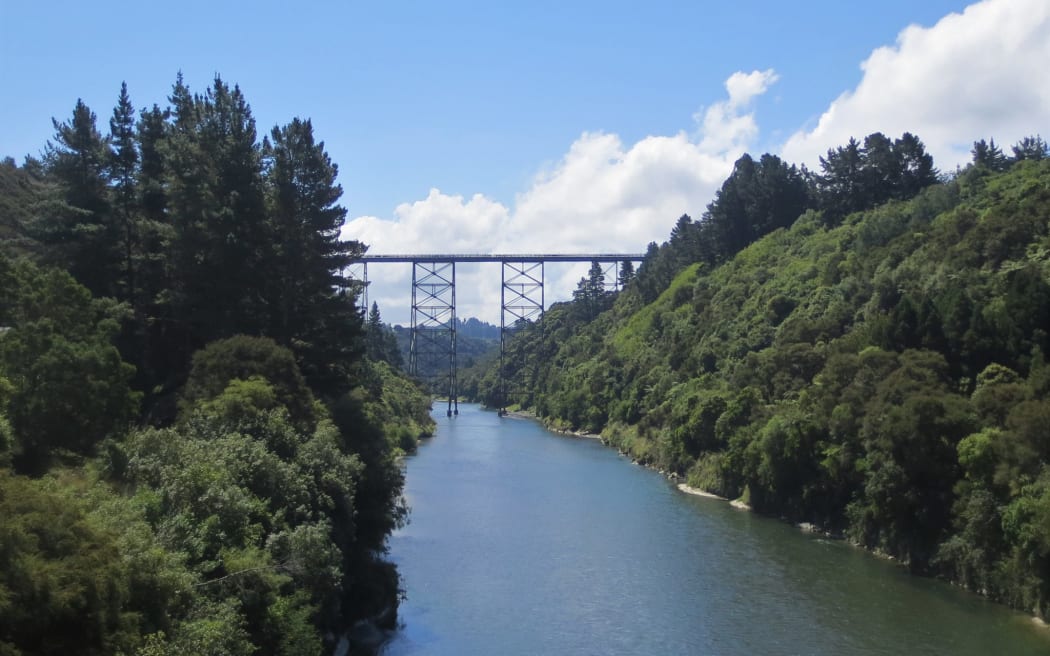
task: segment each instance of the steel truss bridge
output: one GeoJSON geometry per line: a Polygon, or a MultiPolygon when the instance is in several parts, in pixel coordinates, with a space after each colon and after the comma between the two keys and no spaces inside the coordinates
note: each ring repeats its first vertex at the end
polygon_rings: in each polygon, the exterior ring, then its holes
{"type": "Polygon", "coordinates": [[[619,278],[619,265],[625,261],[641,262],[645,254],[589,253],[585,254],[429,254],[407,255],[364,255],[353,263],[362,265],[362,305],[367,312],[368,264],[406,263],[412,265],[411,336],[409,372],[429,383],[434,390],[447,389],[448,403],[447,416],[458,415],[458,395],[456,345],[456,263],[499,263],[501,267],[501,313],[499,387],[503,412],[511,395],[523,389],[524,381],[509,372],[508,343],[513,334],[542,318],[546,307],[544,293],[544,263],[598,263],[603,266],[607,288],[616,289],[619,278]]]}

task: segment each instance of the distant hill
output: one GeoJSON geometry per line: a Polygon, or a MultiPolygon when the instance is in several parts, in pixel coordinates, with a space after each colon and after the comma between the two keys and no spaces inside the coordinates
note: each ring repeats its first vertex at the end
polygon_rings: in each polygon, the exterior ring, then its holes
{"type": "MultiPolygon", "coordinates": [[[[499,348],[500,332],[500,327],[479,320],[472,317],[466,320],[457,319],[457,363],[460,369],[472,368],[478,361],[499,348]]],[[[406,368],[410,362],[411,328],[399,325],[393,327],[406,368]]]]}
{"type": "Polygon", "coordinates": [[[472,317],[465,320],[457,319],[457,338],[467,337],[481,340],[498,341],[500,338],[500,327],[480,320],[476,318],[472,317]]]}

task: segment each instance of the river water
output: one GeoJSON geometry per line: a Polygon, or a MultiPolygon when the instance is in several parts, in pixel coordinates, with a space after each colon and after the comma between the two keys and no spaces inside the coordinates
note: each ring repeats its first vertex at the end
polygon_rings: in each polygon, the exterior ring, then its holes
{"type": "Polygon", "coordinates": [[[899,567],[844,544],[805,534],[790,525],[732,508],[727,502],[683,494],[659,474],[634,465],[596,440],[558,436],[529,420],[502,417],[465,403],[456,418],[437,411],[438,432],[407,460],[406,495],[412,510],[410,523],[390,538],[391,557],[398,564],[407,596],[400,613],[403,626],[382,649],[385,656],[417,654],[496,655],[590,654],[839,655],[847,654],[1050,655],[1050,629],[1035,626],[1031,619],[935,581],[910,576],[899,567]]]}

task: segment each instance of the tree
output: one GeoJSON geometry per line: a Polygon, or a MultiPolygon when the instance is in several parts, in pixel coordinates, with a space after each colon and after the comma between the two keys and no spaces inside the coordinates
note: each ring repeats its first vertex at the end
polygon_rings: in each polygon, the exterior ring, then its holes
{"type": "Polygon", "coordinates": [[[114,200],[115,212],[123,229],[121,233],[124,285],[118,297],[124,299],[134,299],[136,295],[135,282],[134,250],[136,246],[137,192],[136,178],[139,159],[135,138],[135,117],[126,83],[122,83],[117,105],[109,122],[110,129],[109,142],[110,146],[106,169],[114,200]]]}
{"type": "Polygon", "coordinates": [[[120,275],[119,263],[121,259],[119,227],[113,219],[109,197],[107,173],[108,149],[106,141],[97,130],[95,114],[79,99],[71,119],[63,124],[52,118],[55,131],[54,142],[49,142],[45,148],[44,169],[58,184],[60,198],[64,205],[53,213],[40,218],[34,227],[35,237],[47,247],[47,261],[67,270],[96,296],[115,296],[120,275]]]}
{"type": "Polygon", "coordinates": [[[302,359],[304,373],[320,390],[333,391],[346,384],[344,364],[361,354],[361,318],[356,307],[356,295],[350,291],[348,279],[341,272],[365,250],[359,242],[340,239],[340,231],[348,211],[338,203],[343,190],[336,180],[338,170],[324,149],[324,144],[315,142],[311,121],[295,119],[285,127],[273,129],[263,148],[266,161],[267,193],[271,219],[271,230],[279,247],[269,263],[271,282],[269,297],[271,316],[270,332],[280,343],[293,346],[302,359]]]}
{"type": "Polygon", "coordinates": [[[620,289],[624,289],[635,278],[635,272],[633,262],[630,260],[623,260],[620,264],[620,266],[618,274],[617,285],[620,289]]]}
{"type": "Polygon", "coordinates": [[[901,164],[894,150],[893,142],[880,132],[869,134],[864,140],[862,172],[861,200],[866,207],[874,207],[894,197],[903,174],[901,164]]]}
{"type": "Polygon", "coordinates": [[[240,335],[213,342],[194,354],[192,368],[184,389],[182,399],[184,411],[188,411],[200,402],[213,399],[223,393],[233,380],[247,381],[253,377],[260,377],[274,387],[277,401],[288,410],[291,419],[294,424],[310,431],[316,419],[314,414],[313,397],[307,386],[291,351],[275,343],[272,339],[240,335]]]}
{"type": "Polygon", "coordinates": [[[171,249],[173,315],[185,322],[188,335],[187,351],[218,338],[240,333],[258,334],[266,330],[266,305],[263,295],[246,291],[264,288],[269,274],[267,263],[276,243],[266,221],[263,192],[261,155],[251,110],[237,86],[231,89],[218,76],[205,95],[191,97],[180,76],[171,96],[173,124],[167,145],[170,179],[168,207],[173,230],[171,249]]]}
{"type": "Polygon", "coordinates": [[[674,272],[667,262],[668,256],[666,255],[667,245],[662,248],[654,242],[650,242],[647,246],[646,254],[638,270],[636,287],[641,295],[644,302],[648,303],[655,299],[663,290],[673,277],[674,272]]]}
{"type": "Polygon", "coordinates": [[[864,194],[859,193],[861,188],[861,173],[864,167],[861,145],[852,137],[846,146],[828,150],[827,156],[819,158],[822,172],[816,179],[821,208],[836,219],[865,208],[864,194]]]}
{"type": "Polygon", "coordinates": [[[606,295],[605,278],[604,270],[600,262],[594,260],[591,264],[585,284],[588,294],[591,298],[598,299],[606,295]]]}
{"type": "Polygon", "coordinates": [[[46,181],[39,168],[39,163],[27,157],[27,166],[19,167],[12,158],[4,158],[0,165],[0,249],[9,255],[22,254],[38,249],[39,245],[32,237],[32,224],[41,207],[53,193],[55,187],[46,181]]]}
{"type": "Polygon", "coordinates": [[[374,301],[369,312],[365,328],[366,356],[374,362],[383,361],[396,368],[402,367],[403,361],[396,336],[391,329],[382,322],[378,305],[374,301]]]}
{"type": "Polygon", "coordinates": [[[938,174],[920,139],[911,133],[904,133],[901,138],[892,141],[880,132],[869,134],[864,140],[863,147],[852,137],[846,146],[829,150],[826,158],[820,158],[823,173],[813,180],[820,207],[832,224],[850,213],[866,210],[891,200],[905,200],[914,197],[921,189],[936,183],[938,174]]]}
{"type": "Polygon", "coordinates": [[[905,132],[900,139],[894,141],[894,153],[899,166],[900,174],[898,190],[894,197],[901,200],[910,199],[919,193],[922,189],[938,182],[938,173],[933,164],[933,159],[925,150],[925,146],[919,138],[911,133],[905,132]]]}
{"type": "Polygon", "coordinates": [[[4,592],[0,610],[0,654],[47,654],[70,653],[87,654],[132,653],[137,643],[138,615],[127,610],[131,594],[128,578],[132,573],[119,550],[114,534],[97,525],[89,515],[90,507],[81,494],[46,481],[32,480],[0,470],[0,539],[5,547],[0,552],[0,591],[4,592]]]}
{"type": "Polygon", "coordinates": [[[154,105],[149,109],[142,109],[136,127],[136,138],[139,160],[133,205],[136,211],[132,269],[135,275],[131,301],[136,320],[134,340],[136,344],[138,373],[144,389],[171,387],[173,383],[164,379],[174,373],[184,374],[186,355],[186,333],[176,329],[184,327],[181,321],[176,323],[171,302],[172,272],[171,246],[174,236],[169,215],[169,193],[172,177],[169,170],[168,140],[170,112],[154,105]]]}
{"type": "Polygon", "coordinates": [[[947,363],[941,355],[928,351],[907,350],[896,357],[898,366],[876,385],[874,394],[867,404],[865,420],[861,430],[866,452],[866,470],[863,496],[852,507],[852,532],[866,544],[879,547],[909,563],[917,571],[923,571],[950,523],[954,481],[958,478],[957,444],[974,429],[971,409],[965,399],[951,392],[947,363]]]}
{"type": "Polygon", "coordinates": [[[368,315],[367,326],[369,330],[380,327],[382,324],[381,317],[377,302],[374,301],[371,307],[368,315]]]}
{"type": "Polygon", "coordinates": [[[1012,148],[1014,159],[1018,161],[1025,160],[1037,161],[1050,158],[1050,145],[1038,135],[1023,138],[1016,144],[1012,148]]]}
{"type": "Polygon", "coordinates": [[[974,166],[983,167],[995,172],[1001,172],[1006,170],[1009,166],[1009,161],[1002,151],[995,143],[994,138],[987,142],[983,139],[975,141],[971,150],[974,166]]]}
{"type": "Polygon", "coordinates": [[[112,341],[118,327],[114,303],[92,299],[87,289],[75,282],[67,273],[53,269],[42,270],[25,261],[11,266],[5,261],[0,269],[0,313],[0,322],[9,327],[0,340],[0,374],[13,385],[6,412],[16,437],[16,464],[22,472],[41,473],[54,452],[66,450],[81,454],[91,453],[95,445],[105,437],[124,431],[137,410],[139,395],[131,391],[129,383],[135,369],[122,361],[112,341]]]}
{"type": "Polygon", "coordinates": [[[715,199],[708,206],[701,224],[703,232],[699,240],[713,242],[708,248],[709,264],[719,263],[731,257],[761,236],[779,228],[790,226],[806,209],[810,204],[807,186],[800,172],[795,166],[786,164],[776,156],[766,153],[756,163],[747,153],[738,159],[731,174],[716,194],[715,199]]]}
{"type": "Polygon", "coordinates": [[[676,222],[675,226],[672,228],[668,242],[668,248],[670,256],[674,260],[676,269],[698,260],[701,254],[699,239],[700,226],[687,214],[683,214],[676,222]]]}
{"type": "Polygon", "coordinates": [[[167,167],[163,149],[168,130],[167,122],[171,113],[154,104],[152,108],[141,112],[137,126],[137,140],[139,148],[140,164],[138,183],[138,202],[146,219],[164,224],[167,205],[166,179],[167,167]]]}
{"type": "Polygon", "coordinates": [[[573,293],[573,299],[577,306],[581,308],[585,320],[591,320],[606,308],[606,300],[610,294],[606,291],[604,271],[600,262],[593,261],[587,276],[580,279],[577,288],[573,293]]]}

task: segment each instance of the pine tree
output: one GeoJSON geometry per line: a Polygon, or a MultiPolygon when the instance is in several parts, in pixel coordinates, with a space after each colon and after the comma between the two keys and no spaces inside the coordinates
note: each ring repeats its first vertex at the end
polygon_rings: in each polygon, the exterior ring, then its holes
{"type": "Polygon", "coordinates": [[[183,74],[178,71],[172,92],[168,99],[171,106],[170,113],[175,129],[183,132],[195,129],[199,121],[199,102],[190,92],[189,87],[185,84],[183,74]]]}
{"type": "Polygon", "coordinates": [[[188,322],[191,349],[213,340],[239,333],[260,334],[267,329],[266,307],[262,295],[251,291],[265,286],[269,257],[275,245],[266,220],[263,192],[261,153],[251,112],[238,87],[231,89],[218,77],[205,95],[191,97],[180,75],[171,95],[173,124],[166,145],[169,161],[169,212],[172,228],[173,313],[188,322]]]}
{"type": "Polygon", "coordinates": [[[370,331],[379,329],[382,325],[381,317],[377,302],[373,301],[372,305],[369,312],[366,327],[370,331]]]}
{"type": "Polygon", "coordinates": [[[872,133],[865,138],[863,148],[854,138],[844,147],[829,150],[826,158],[821,158],[822,174],[814,177],[813,181],[820,208],[824,210],[826,219],[833,223],[849,213],[865,210],[893,199],[905,200],[915,196],[922,189],[937,182],[938,174],[922,142],[914,134],[906,133],[892,143],[883,133],[872,133]]]}
{"type": "Polygon", "coordinates": [[[899,187],[893,198],[904,200],[912,198],[925,188],[938,182],[938,171],[934,166],[932,156],[928,154],[922,141],[913,134],[905,132],[900,139],[894,140],[894,150],[900,171],[899,187]]]}
{"type": "Polygon", "coordinates": [[[135,136],[135,113],[128,94],[126,82],[122,82],[117,104],[109,122],[110,128],[107,172],[114,199],[114,212],[122,229],[122,240],[124,285],[119,297],[124,300],[134,299],[136,295],[135,268],[133,259],[136,246],[137,195],[136,178],[139,159],[135,136]]]}
{"type": "MultiPolygon", "coordinates": [[[[735,163],[733,172],[717,193],[715,199],[708,207],[702,224],[705,240],[710,240],[714,244],[705,244],[700,240],[699,254],[710,253],[705,259],[712,264],[728,259],[758,238],[778,228],[789,226],[810,204],[806,182],[796,167],[788,165],[775,156],[765,153],[757,163],[746,153],[735,163]]],[[[697,261],[698,257],[685,263],[697,261]]]]}
{"type": "Polygon", "coordinates": [[[1041,136],[1037,135],[1023,138],[1011,148],[1016,161],[1026,160],[1037,161],[1050,158],[1050,148],[1045,140],[1043,140],[1041,136]]]}
{"type": "Polygon", "coordinates": [[[135,199],[137,248],[134,253],[135,295],[132,301],[137,323],[136,327],[140,353],[136,360],[143,389],[150,390],[176,384],[177,380],[164,380],[165,373],[180,372],[187,367],[189,335],[185,322],[176,320],[172,304],[173,274],[172,246],[174,234],[169,213],[169,194],[173,177],[170,172],[169,112],[154,104],[151,108],[141,110],[136,127],[136,136],[139,158],[135,199]]]}
{"type": "Polygon", "coordinates": [[[861,173],[864,167],[863,155],[861,145],[852,137],[846,146],[828,150],[827,157],[820,157],[822,174],[816,177],[821,207],[829,218],[836,220],[850,213],[864,209],[866,205],[863,195],[859,193],[861,184],[861,173]]]}
{"type": "Polygon", "coordinates": [[[1002,151],[995,143],[994,138],[987,142],[984,139],[974,142],[971,152],[974,165],[986,168],[992,171],[999,172],[1005,171],[1009,166],[1009,161],[1002,151]]]}
{"type": "Polygon", "coordinates": [[[861,181],[859,192],[863,198],[864,207],[873,207],[892,199],[899,187],[902,175],[901,164],[895,151],[893,142],[879,131],[867,136],[864,141],[861,181]]]}
{"type": "Polygon", "coordinates": [[[167,169],[162,151],[167,134],[167,123],[170,113],[154,104],[152,108],[141,112],[137,126],[137,140],[139,148],[140,164],[138,184],[139,190],[138,203],[142,210],[145,219],[158,222],[165,222],[165,214],[167,207],[167,198],[165,177],[167,169]]]}
{"type": "MultiPolygon", "coordinates": [[[[200,144],[198,99],[192,97],[179,72],[170,97],[169,126],[161,132],[155,124],[156,112],[144,120],[139,132],[145,137],[148,133],[151,140],[142,142],[144,179],[156,181],[156,187],[144,186],[143,193],[163,191],[170,236],[166,267],[166,291],[169,319],[166,323],[165,341],[175,369],[187,373],[192,351],[210,339],[195,337],[195,333],[204,331],[194,326],[207,321],[204,308],[196,308],[196,298],[206,296],[208,288],[198,289],[196,270],[200,260],[208,257],[206,235],[206,220],[213,203],[209,193],[210,169],[212,165],[204,155],[200,144]],[[153,157],[150,145],[162,143],[164,148],[157,148],[153,157]],[[160,178],[149,172],[155,166],[160,178]]],[[[148,215],[155,216],[149,207],[144,198],[144,208],[148,215]]]]}
{"type": "Polygon", "coordinates": [[[633,262],[630,260],[623,260],[620,264],[618,275],[617,285],[620,289],[624,289],[634,278],[635,274],[633,262]]]}
{"type": "Polygon", "coordinates": [[[587,320],[592,319],[605,309],[606,301],[610,296],[605,287],[605,274],[600,262],[593,261],[586,277],[581,278],[576,289],[573,293],[573,299],[579,308],[582,308],[583,317],[587,320]]]}
{"type": "Polygon", "coordinates": [[[245,291],[266,287],[270,258],[277,244],[266,220],[263,186],[261,149],[251,111],[239,87],[229,88],[218,76],[204,98],[200,128],[202,153],[212,167],[210,196],[215,203],[209,214],[206,229],[210,258],[202,269],[213,278],[207,282],[210,297],[220,299],[222,305],[216,304],[210,308],[225,336],[235,333],[259,334],[267,329],[265,301],[245,291]]]}
{"type": "Polygon", "coordinates": [[[662,248],[654,242],[650,242],[647,246],[646,254],[638,269],[636,286],[645,303],[653,302],[670,281],[674,274],[667,261],[666,246],[662,248]]]}
{"type": "Polygon", "coordinates": [[[356,298],[342,272],[364,250],[358,242],[341,239],[340,234],[347,210],[338,203],[343,190],[336,180],[338,170],[324,149],[324,143],[315,143],[311,121],[295,119],[284,127],[275,127],[264,146],[271,231],[279,247],[270,264],[271,273],[268,293],[272,324],[270,333],[280,342],[291,345],[303,359],[303,372],[323,388],[338,387],[346,373],[338,371],[339,363],[351,360],[360,352],[361,319],[356,308],[356,298]]]}
{"type": "Polygon", "coordinates": [[[672,229],[668,243],[671,255],[675,261],[675,267],[683,266],[696,260],[700,257],[699,227],[688,214],[682,214],[672,229]]]}
{"type": "Polygon", "coordinates": [[[32,228],[33,234],[46,248],[47,260],[66,269],[96,296],[116,296],[122,256],[119,247],[121,241],[119,227],[113,219],[108,189],[106,168],[108,156],[107,142],[97,130],[96,115],[78,98],[71,120],[65,123],[52,119],[55,131],[54,142],[49,142],[45,148],[44,169],[58,185],[58,194],[63,205],[52,213],[39,217],[32,228]]]}
{"type": "Polygon", "coordinates": [[[366,356],[373,361],[383,361],[397,368],[402,368],[403,362],[396,336],[382,321],[378,304],[373,302],[369,311],[365,326],[366,356]]]}
{"type": "Polygon", "coordinates": [[[169,215],[169,192],[170,182],[168,160],[168,119],[171,114],[155,105],[150,109],[141,111],[136,128],[138,149],[140,160],[137,178],[137,195],[135,202],[139,213],[138,222],[139,260],[136,264],[139,291],[144,305],[156,308],[162,291],[170,286],[169,270],[170,246],[173,236],[169,215]]]}

